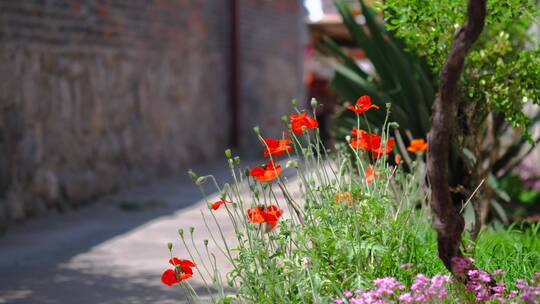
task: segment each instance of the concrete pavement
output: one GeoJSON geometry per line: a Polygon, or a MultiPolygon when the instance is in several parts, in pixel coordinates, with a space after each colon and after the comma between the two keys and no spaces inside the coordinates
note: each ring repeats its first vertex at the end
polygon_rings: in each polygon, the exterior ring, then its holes
{"type": "MultiPolygon", "coordinates": [[[[184,172],[177,176],[107,197],[89,206],[62,214],[53,214],[16,225],[0,236],[0,303],[75,303],[79,304],[102,303],[126,303],[130,304],[147,303],[184,303],[181,289],[165,286],[160,281],[160,274],[167,268],[168,252],[165,243],[173,241],[175,255],[181,258],[189,257],[182,247],[177,232],[179,228],[195,227],[198,242],[208,238],[199,210],[207,208],[199,190],[184,172]]],[[[194,169],[199,175],[214,174],[219,181],[228,181],[226,161],[219,161],[200,166],[194,169]]],[[[197,275],[191,280],[197,291],[205,292],[197,275]]],[[[232,235],[232,227],[224,220],[225,235],[232,235]]],[[[223,260],[219,260],[220,267],[225,272],[230,266],[223,260]]]]}

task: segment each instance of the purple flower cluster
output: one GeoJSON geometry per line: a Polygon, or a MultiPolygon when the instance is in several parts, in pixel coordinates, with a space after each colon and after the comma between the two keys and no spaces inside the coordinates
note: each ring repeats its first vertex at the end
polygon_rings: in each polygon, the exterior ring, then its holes
{"type": "Polygon", "coordinates": [[[492,301],[500,303],[506,303],[515,304],[519,303],[538,304],[540,299],[540,272],[534,273],[534,278],[529,281],[522,279],[516,280],[516,284],[517,290],[507,291],[505,285],[500,277],[504,272],[501,270],[497,270],[491,275],[482,270],[468,270],[468,277],[469,279],[466,285],[466,289],[474,294],[477,301],[482,302],[492,301]],[[495,280],[492,278],[497,278],[500,280],[495,280]]]}
{"type": "Polygon", "coordinates": [[[534,275],[534,278],[528,281],[521,279],[516,280],[516,286],[518,289],[518,291],[511,291],[508,296],[508,299],[510,299],[509,303],[523,303],[538,304],[540,300],[540,272],[536,272],[534,275]]]}
{"type": "Polygon", "coordinates": [[[481,302],[492,301],[502,303],[531,303],[538,304],[537,298],[540,296],[540,285],[538,281],[539,273],[535,273],[535,278],[529,282],[519,278],[516,283],[517,290],[507,292],[502,277],[504,271],[499,269],[490,274],[483,270],[473,268],[474,259],[467,257],[455,258],[452,260],[455,272],[459,275],[465,275],[466,281],[465,289],[475,295],[476,302],[481,302]]]}
{"type": "Polygon", "coordinates": [[[356,304],[380,304],[395,303],[396,300],[401,303],[426,303],[434,300],[446,298],[448,293],[446,283],[450,283],[450,278],[446,275],[439,275],[429,278],[422,274],[418,274],[411,286],[410,291],[404,292],[406,286],[392,277],[381,278],[373,280],[374,288],[366,290],[357,290],[353,292],[347,291],[344,294],[345,299],[337,299],[332,302],[334,304],[341,304],[345,303],[356,304]]]}
{"type": "Polygon", "coordinates": [[[481,302],[483,301],[504,299],[503,294],[505,290],[504,283],[500,282],[495,283],[490,274],[482,270],[477,269],[467,270],[467,278],[466,289],[474,294],[477,300],[481,302]]]}
{"type": "MultiPolygon", "coordinates": [[[[343,298],[334,300],[331,304],[376,304],[411,303],[443,303],[448,297],[448,288],[453,282],[448,275],[436,275],[430,278],[422,274],[417,274],[409,290],[407,290],[404,284],[392,277],[388,277],[376,279],[373,282],[374,287],[370,289],[360,289],[353,292],[349,291],[344,292],[343,298]]],[[[473,294],[477,303],[489,302],[515,304],[521,303],[532,304],[539,304],[540,298],[540,272],[534,273],[534,278],[528,281],[519,278],[516,282],[517,290],[507,291],[505,286],[501,279],[497,281],[494,278],[500,279],[504,272],[501,270],[497,270],[490,274],[482,270],[475,269],[466,271],[468,280],[466,284],[465,289],[473,294]]],[[[465,266],[460,270],[465,270],[470,265],[470,260],[467,260],[457,266],[465,266]]]]}
{"type": "Polygon", "coordinates": [[[405,303],[420,302],[426,302],[432,299],[442,299],[447,297],[448,293],[447,287],[445,283],[451,283],[450,277],[447,275],[436,275],[431,278],[429,278],[422,274],[418,274],[415,279],[411,287],[411,292],[404,294],[397,299],[405,303]]]}

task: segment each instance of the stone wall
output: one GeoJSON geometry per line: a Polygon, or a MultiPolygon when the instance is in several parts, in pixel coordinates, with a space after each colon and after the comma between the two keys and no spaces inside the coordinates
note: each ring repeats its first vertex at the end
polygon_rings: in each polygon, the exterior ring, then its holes
{"type": "Polygon", "coordinates": [[[303,53],[304,45],[307,41],[307,35],[304,23],[304,14],[303,1],[273,1],[239,0],[241,4],[240,8],[241,72],[242,77],[241,92],[242,108],[241,117],[242,127],[246,135],[241,138],[241,144],[247,154],[260,154],[258,149],[247,150],[257,142],[252,130],[252,126],[259,125],[263,134],[267,136],[281,136],[286,127],[280,120],[281,116],[291,112],[291,99],[303,100],[303,53]]]}
{"type": "MultiPolygon", "coordinates": [[[[100,195],[157,177],[179,172],[191,162],[204,160],[222,153],[230,138],[231,110],[228,99],[230,88],[230,1],[202,0],[0,0],[0,223],[27,217],[51,209],[61,209],[82,204],[100,195]]],[[[240,0],[241,42],[241,112],[241,138],[246,137],[254,123],[267,125],[266,119],[278,119],[278,114],[285,112],[290,99],[301,94],[300,56],[301,7],[299,2],[288,0],[240,0]]]]}

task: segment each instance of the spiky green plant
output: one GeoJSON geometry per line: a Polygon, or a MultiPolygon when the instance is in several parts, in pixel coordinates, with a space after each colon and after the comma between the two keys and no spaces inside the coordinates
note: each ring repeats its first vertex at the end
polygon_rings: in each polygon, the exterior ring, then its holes
{"type": "MultiPolygon", "coordinates": [[[[523,52],[527,35],[523,32],[531,21],[518,13],[512,15],[504,14],[502,9],[494,9],[495,14],[489,22],[500,32],[488,31],[471,55],[473,64],[466,65],[465,87],[462,91],[459,110],[460,123],[457,129],[453,130],[454,138],[450,155],[449,173],[451,186],[458,197],[464,199],[470,196],[478,185],[487,181],[481,191],[483,204],[493,204],[500,217],[505,218],[499,203],[509,197],[497,186],[497,180],[507,175],[523,157],[531,151],[529,144],[540,140],[531,138],[527,129],[540,120],[540,114],[528,120],[521,110],[523,98],[527,97],[537,101],[540,89],[530,83],[540,83],[540,55],[540,48],[523,52]],[[502,145],[500,139],[503,135],[511,132],[512,126],[522,128],[523,136],[514,139],[513,143],[502,145]],[[522,16],[519,22],[511,23],[508,19],[522,16]]],[[[374,67],[376,73],[368,74],[336,43],[331,38],[324,38],[319,47],[322,52],[334,58],[331,62],[336,72],[330,86],[341,96],[341,102],[352,102],[362,95],[368,95],[380,103],[392,103],[391,119],[399,123],[398,141],[403,137],[426,138],[430,127],[431,106],[436,96],[438,65],[443,52],[428,43],[440,39],[451,41],[448,31],[454,31],[454,23],[447,29],[438,24],[437,18],[422,14],[420,7],[434,5],[422,1],[412,0],[407,2],[413,11],[409,11],[406,5],[398,1],[386,1],[386,7],[390,6],[388,19],[391,24],[386,26],[373,10],[360,0],[360,4],[366,24],[358,24],[347,3],[337,2],[336,6],[351,36],[359,48],[363,49],[374,67]],[[414,24],[414,30],[408,30],[407,23],[413,23],[415,13],[420,15],[424,29],[414,24]],[[435,32],[429,30],[428,24],[434,24],[435,32]],[[387,31],[387,26],[395,32],[387,31]]],[[[342,110],[335,120],[334,137],[343,138],[348,130],[340,127],[354,121],[354,114],[342,110]]],[[[371,128],[378,128],[384,123],[382,114],[369,116],[371,128]]],[[[452,17],[440,18],[445,22],[459,22],[459,12],[451,11],[452,17]]],[[[508,5],[518,6],[529,0],[511,0],[508,5]]],[[[431,7],[435,15],[446,14],[431,7]]],[[[405,155],[404,145],[398,145],[400,152],[405,155]]],[[[524,15],[534,15],[534,9],[524,15]]]]}

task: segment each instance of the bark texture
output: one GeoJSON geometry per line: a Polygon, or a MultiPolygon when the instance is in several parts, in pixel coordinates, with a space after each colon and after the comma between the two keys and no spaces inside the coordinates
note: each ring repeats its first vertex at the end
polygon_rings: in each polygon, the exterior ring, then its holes
{"type": "Polygon", "coordinates": [[[456,119],[456,107],[458,91],[458,84],[466,55],[483,30],[486,13],[486,0],[468,0],[467,22],[457,31],[450,51],[440,73],[439,95],[433,105],[431,128],[428,138],[429,145],[428,170],[428,176],[432,190],[430,200],[433,218],[433,223],[438,235],[438,248],[439,256],[447,268],[453,272],[452,257],[462,257],[460,246],[462,233],[464,229],[464,221],[451,197],[448,178],[448,164],[450,136],[456,119]]]}

